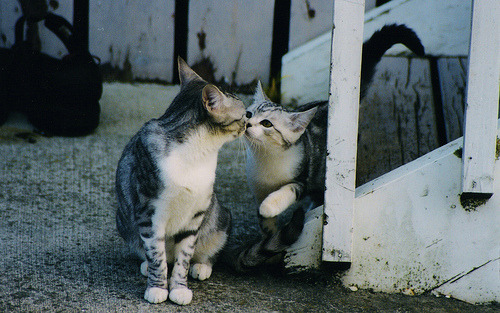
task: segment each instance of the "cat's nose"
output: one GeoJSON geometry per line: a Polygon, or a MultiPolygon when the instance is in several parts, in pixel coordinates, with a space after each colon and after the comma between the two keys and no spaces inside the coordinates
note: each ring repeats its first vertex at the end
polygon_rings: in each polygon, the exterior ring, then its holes
{"type": "Polygon", "coordinates": [[[248,118],[248,119],[252,117],[252,113],[249,111],[247,111],[246,114],[246,118],[248,118]]]}
{"type": "Polygon", "coordinates": [[[253,126],[251,125],[253,124],[248,123],[247,122],[246,127],[247,129],[253,126]]]}

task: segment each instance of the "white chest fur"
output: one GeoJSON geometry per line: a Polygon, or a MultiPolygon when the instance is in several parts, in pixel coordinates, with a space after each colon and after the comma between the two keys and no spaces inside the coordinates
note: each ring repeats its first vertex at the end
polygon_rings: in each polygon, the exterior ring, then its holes
{"type": "Polygon", "coordinates": [[[271,192],[292,181],[299,166],[302,159],[302,148],[299,146],[293,146],[286,150],[276,151],[270,152],[255,150],[247,147],[247,177],[252,188],[256,194],[259,201],[266,197],[271,192]]]}
{"type": "Polygon", "coordinates": [[[159,223],[156,225],[163,225],[167,235],[171,235],[189,226],[193,216],[197,212],[206,210],[210,204],[213,192],[217,162],[218,147],[210,146],[206,146],[214,143],[205,142],[203,143],[197,142],[187,142],[172,149],[166,158],[159,161],[160,175],[165,187],[159,198],[155,203],[156,210],[155,217],[159,223]]]}

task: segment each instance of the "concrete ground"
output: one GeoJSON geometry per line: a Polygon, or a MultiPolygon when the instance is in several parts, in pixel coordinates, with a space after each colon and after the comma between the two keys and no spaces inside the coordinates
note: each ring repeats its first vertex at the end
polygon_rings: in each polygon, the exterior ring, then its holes
{"type": "MultiPolygon", "coordinates": [[[[178,86],[132,85],[114,83],[106,84],[101,102],[102,110],[101,124],[94,134],[79,138],[44,137],[31,132],[30,126],[18,116],[12,117],[0,130],[0,271],[0,312],[266,312],[499,312],[499,305],[474,306],[455,300],[428,295],[418,296],[390,295],[361,290],[354,292],[341,286],[339,278],[342,272],[331,269],[287,276],[280,268],[263,268],[247,274],[234,273],[225,263],[217,265],[211,278],[205,282],[189,281],[194,293],[193,302],[188,306],[180,307],[169,302],[153,305],[143,300],[146,279],[139,274],[139,262],[129,254],[115,228],[114,215],[116,204],[114,192],[114,173],[118,159],[125,144],[145,121],[162,113],[178,91],[178,86]]],[[[223,148],[220,155],[216,190],[222,203],[233,211],[233,231],[230,241],[232,247],[252,240],[258,233],[255,211],[251,205],[252,199],[246,184],[243,167],[244,159],[244,148],[241,142],[234,142],[223,148]]]]}

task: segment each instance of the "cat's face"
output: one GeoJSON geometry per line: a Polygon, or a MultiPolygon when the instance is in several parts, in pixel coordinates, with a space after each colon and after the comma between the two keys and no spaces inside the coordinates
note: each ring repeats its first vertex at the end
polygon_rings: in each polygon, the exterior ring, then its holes
{"type": "Polygon", "coordinates": [[[314,116],[316,108],[303,112],[288,112],[281,106],[269,100],[263,91],[259,81],[253,104],[247,109],[249,118],[245,134],[245,138],[250,142],[250,146],[268,149],[276,149],[278,148],[285,149],[296,143],[314,116]]]}
{"type": "Polygon", "coordinates": [[[221,92],[218,88],[213,85],[209,84],[203,88],[202,97],[204,105],[210,115],[212,122],[212,130],[220,134],[231,136],[235,138],[243,135],[246,128],[247,120],[245,107],[242,101],[233,95],[221,92]]]}

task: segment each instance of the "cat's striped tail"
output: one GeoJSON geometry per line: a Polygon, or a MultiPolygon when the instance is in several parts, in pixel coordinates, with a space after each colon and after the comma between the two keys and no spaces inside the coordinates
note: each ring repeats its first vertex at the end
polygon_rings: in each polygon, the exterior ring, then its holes
{"type": "Polygon", "coordinates": [[[409,48],[414,53],[419,56],[424,56],[425,52],[424,48],[419,38],[416,33],[405,25],[391,24],[393,25],[386,25],[372,35],[363,45],[361,75],[361,99],[364,95],[373,77],[376,66],[381,59],[384,53],[395,44],[402,44],[409,48]]]}
{"type": "Polygon", "coordinates": [[[303,207],[298,207],[294,212],[290,221],[284,226],[276,231],[270,231],[263,234],[260,240],[236,254],[233,264],[232,264],[237,271],[242,272],[252,269],[279,255],[283,255],[285,250],[297,241],[303,229],[305,215],[303,207]]]}

